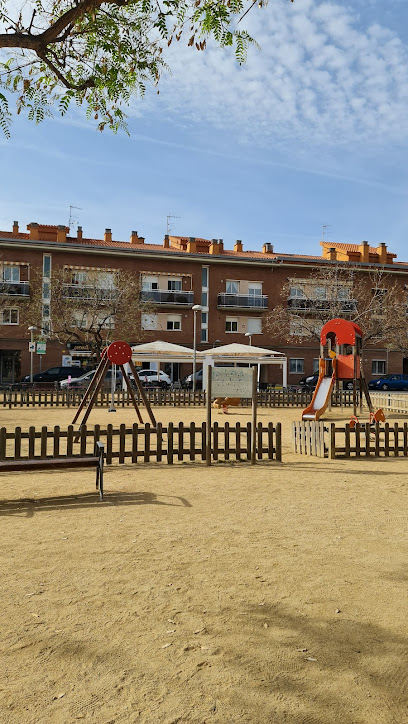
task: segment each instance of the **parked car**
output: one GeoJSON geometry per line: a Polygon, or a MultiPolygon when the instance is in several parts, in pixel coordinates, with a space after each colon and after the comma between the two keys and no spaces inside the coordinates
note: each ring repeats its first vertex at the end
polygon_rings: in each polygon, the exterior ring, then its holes
{"type": "Polygon", "coordinates": [[[404,390],[408,390],[408,374],[394,374],[392,375],[385,375],[381,377],[374,380],[370,380],[368,384],[369,389],[374,390],[397,390],[401,391],[404,390]]]}
{"type": "MultiPolygon", "coordinates": [[[[182,387],[188,389],[192,389],[193,385],[193,374],[190,374],[183,378],[181,383],[182,387]]],[[[197,390],[201,390],[203,381],[203,369],[201,369],[196,372],[195,376],[196,384],[195,386],[197,390]]]]}
{"type": "MultiPolygon", "coordinates": [[[[60,389],[86,389],[89,385],[94,375],[96,370],[92,370],[76,378],[65,379],[60,382],[60,389]]],[[[109,369],[106,374],[102,386],[104,390],[111,390],[112,369],[109,369]]],[[[121,389],[123,377],[121,370],[116,370],[116,389],[121,389]]]]}
{"type": "MultiPolygon", "coordinates": [[[[79,367],[53,367],[39,373],[33,374],[33,384],[41,384],[45,386],[47,384],[52,385],[55,383],[59,383],[70,375],[73,379],[83,375],[83,369],[79,367]]],[[[22,378],[21,382],[26,385],[27,383],[30,384],[30,375],[27,375],[22,378]]]]}
{"type": "MultiPolygon", "coordinates": [[[[140,380],[144,386],[154,386],[158,387],[167,388],[171,386],[172,382],[170,377],[165,373],[161,370],[160,371],[148,369],[143,369],[138,371],[138,375],[140,380]]],[[[133,375],[130,375],[131,380],[133,375]]]]}

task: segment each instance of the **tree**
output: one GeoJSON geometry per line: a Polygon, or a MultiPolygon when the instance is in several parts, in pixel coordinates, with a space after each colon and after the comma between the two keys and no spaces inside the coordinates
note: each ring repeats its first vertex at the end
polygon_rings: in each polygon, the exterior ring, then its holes
{"type": "MultiPolygon", "coordinates": [[[[214,38],[221,47],[234,47],[237,59],[241,64],[245,61],[248,44],[254,42],[245,29],[241,29],[239,22],[256,3],[246,0],[41,0],[22,2],[17,10],[6,0],[0,0],[0,49],[6,49],[8,58],[0,64],[0,124],[5,134],[9,135],[11,113],[6,92],[17,93],[17,113],[26,108],[30,119],[39,122],[50,113],[50,106],[56,104],[60,113],[65,115],[71,102],[87,105],[86,117],[94,116],[101,131],[107,126],[114,131],[125,127],[125,116],[121,107],[134,95],[143,95],[147,84],[157,85],[161,74],[167,67],[163,57],[163,48],[185,37],[189,46],[203,52],[208,38],[214,38]]],[[[258,0],[259,8],[267,4],[265,0],[258,0]]]]}
{"type": "Polygon", "coordinates": [[[354,322],[362,328],[365,344],[382,342],[391,349],[402,351],[408,350],[407,311],[407,295],[405,289],[391,275],[380,268],[368,274],[364,274],[346,265],[334,264],[318,268],[305,279],[289,279],[281,293],[284,301],[265,316],[265,324],[269,334],[291,344],[309,340],[318,344],[322,327],[330,319],[341,317],[354,322]]]}
{"type": "Polygon", "coordinates": [[[113,340],[122,339],[134,343],[142,340],[145,333],[142,327],[142,315],[151,312],[152,306],[141,300],[141,288],[137,275],[125,271],[105,272],[101,270],[91,270],[84,272],[57,269],[52,275],[50,289],[48,293],[49,301],[44,311],[43,290],[41,283],[36,285],[30,306],[33,323],[40,331],[41,335],[56,339],[63,344],[76,343],[93,353],[99,363],[103,348],[113,340]]]}

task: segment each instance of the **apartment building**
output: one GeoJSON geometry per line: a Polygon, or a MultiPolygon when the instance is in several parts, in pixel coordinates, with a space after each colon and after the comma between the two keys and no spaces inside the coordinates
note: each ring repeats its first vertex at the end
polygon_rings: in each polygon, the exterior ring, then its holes
{"type": "MultiPolygon", "coordinates": [[[[193,304],[202,306],[197,315],[197,349],[204,349],[231,342],[249,343],[283,352],[288,356],[288,384],[296,384],[304,374],[312,374],[316,368],[319,352],[318,345],[292,331],[296,342],[288,342],[278,331],[273,338],[267,332],[264,321],[265,315],[283,304],[290,310],[311,316],[316,305],[327,304],[328,290],[316,280],[316,271],[337,263],[355,268],[363,276],[377,268],[385,269],[404,288],[408,280],[408,263],[399,262],[383,243],[375,249],[366,242],[359,244],[336,244],[323,242],[321,256],[293,255],[275,251],[273,244],[265,243],[260,251],[246,250],[242,241],[236,241],[232,249],[226,249],[222,240],[193,237],[165,236],[162,244],[149,244],[133,230],[128,241],[113,241],[111,229],[106,229],[102,239],[85,238],[81,227],[71,236],[69,227],[30,223],[24,232],[15,221],[11,231],[0,231],[0,385],[12,383],[30,371],[29,328],[34,322],[30,317],[34,292],[41,294],[42,336],[47,342],[46,355],[34,355],[34,372],[61,364],[64,357],[92,365],[88,350],[73,338],[61,344],[52,335],[53,313],[50,290],[55,272],[63,275],[63,295],[67,302],[73,299],[89,300],[96,291],[108,309],[118,270],[129,272],[140,280],[141,301],[146,303],[146,312],[142,314],[143,340],[136,334],[127,340],[131,343],[160,339],[189,346],[193,343],[193,304]]],[[[393,371],[402,371],[408,363],[400,354],[372,344],[363,355],[367,376],[393,371]]],[[[345,284],[341,284],[338,293],[346,315],[353,303],[345,284]]],[[[175,365],[167,370],[175,380],[192,370],[175,365]]],[[[107,314],[103,322],[110,331],[111,339],[115,338],[115,318],[107,314]]],[[[264,367],[262,381],[273,381],[278,371],[264,367]]]]}

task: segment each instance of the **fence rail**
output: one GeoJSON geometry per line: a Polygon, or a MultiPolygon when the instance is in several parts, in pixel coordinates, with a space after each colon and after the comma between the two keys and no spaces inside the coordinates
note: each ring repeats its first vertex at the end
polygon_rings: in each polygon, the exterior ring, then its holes
{"type": "Polygon", "coordinates": [[[353,428],[349,423],[341,427],[334,423],[305,421],[293,423],[292,433],[293,451],[299,454],[321,457],[339,458],[400,457],[408,457],[408,423],[382,424],[357,423],[353,428]]]}
{"type": "MultiPolygon", "coordinates": [[[[127,462],[136,463],[140,462],[147,463],[154,462],[172,464],[177,461],[206,461],[207,433],[207,426],[205,422],[197,426],[194,422],[187,425],[181,422],[177,425],[170,422],[166,427],[159,422],[155,428],[148,424],[143,425],[133,424],[130,428],[124,424],[115,429],[112,424],[105,427],[97,425],[91,428],[84,426],[77,430],[71,425],[65,430],[57,426],[50,428],[44,426],[40,429],[31,426],[26,432],[19,427],[10,432],[4,427],[0,428],[0,461],[11,460],[93,456],[95,441],[99,440],[105,443],[106,463],[111,465],[115,460],[120,464],[127,462]]],[[[227,422],[220,426],[216,421],[211,429],[211,459],[216,462],[233,460],[244,461],[251,459],[252,423],[231,425],[227,422]]],[[[256,460],[282,460],[281,424],[269,423],[266,427],[259,423],[256,428],[256,460]]]]}
{"type": "MultiPolygon", "coordinates": [[[[372,403],[375,408],[382,408],[385,413],[394,412],[406,414],[408,411],[408,395],[400,395],[393,393],[374,393],[370,392],[370,395],[372,403]]],[[[367,405],[364,400],[365,408],[367,405]]]]}
{"type": "MultiPolygon", "coordinates": [[[[22,391],[12,390],[3,390],[0,394],[0,406],[11,409],[17,407],[77,407],[83,399],[86,390],[55,390],[27,389],[22,391]]],[[[305,407],[311,402],[312,392],[304,390],[277,390],[273,389],[257,392],[258,406],[265,407],[305,407]]],[[[194,392],[186,390],[168,390],[156,389],[146,391],[147,398],[152,405],[159,406],[203,406],[205,402],[205,392],[199,391],[194,392]]],[[[331,399],[331,406],[336,407],[349,406],[353,405],[352,392],[348,391],[334,392],[331,399]]],[[[133,404],[127,391],[119,390],[114,393],[114,403],[116,407],[126,407],[133,404]]],[[[95,402],[96,406],[108,406],[111,399],[111,393],[107,390],[99,392],[95,402]]],[[[249,405],[251,400],[242,400],[242,405],[249,405]]],[[[140,395],[136,392],[137,401],[141,402],[140,395]]]]}

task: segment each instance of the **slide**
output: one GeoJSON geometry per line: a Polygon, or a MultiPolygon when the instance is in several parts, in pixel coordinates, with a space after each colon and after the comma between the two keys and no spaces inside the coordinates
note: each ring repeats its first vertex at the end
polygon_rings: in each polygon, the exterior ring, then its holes
{"type": "Polygon", "coordinates": [[[302,420],[318,420],[326,410],[335,380],[335,374],[333,374],[331,378],[323,375],[320,376],[315,389],[311,403],[302,413],[302,420]]]}

